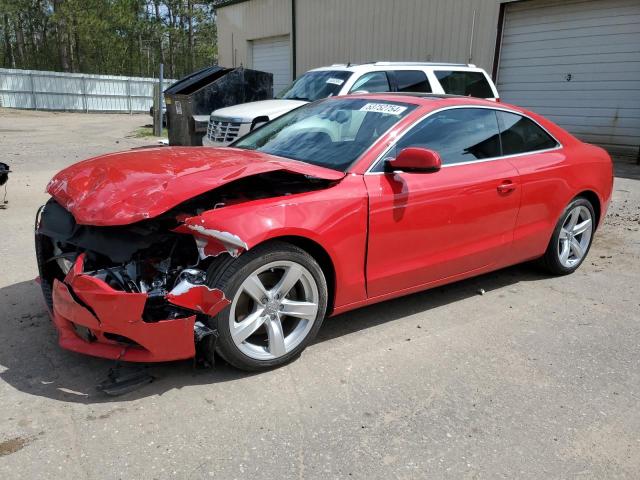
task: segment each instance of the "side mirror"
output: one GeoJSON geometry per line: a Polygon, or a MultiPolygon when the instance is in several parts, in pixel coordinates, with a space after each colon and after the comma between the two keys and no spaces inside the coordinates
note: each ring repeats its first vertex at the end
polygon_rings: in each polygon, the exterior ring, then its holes
{"type": "Polygon", "coordinates": [[[252,131],[270,121],[268,116],[260,116],[255,118],[254,118],[250,126],[250,131],[252,131]]]}
{"type": "Polygon", "coordinates": [[[399,152],[396,158],[387,161],[387,170],[393,171],[397,170],[402,171],[418,173],[430,173],[435,172],[441,169],[441,159],[438,153],[432,150],[418,147],[408,147],[399,152]]]}

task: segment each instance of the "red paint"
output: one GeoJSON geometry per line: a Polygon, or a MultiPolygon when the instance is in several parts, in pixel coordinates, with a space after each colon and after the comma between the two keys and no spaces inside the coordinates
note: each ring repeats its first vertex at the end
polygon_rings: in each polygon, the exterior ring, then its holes
{"type": "Polygon", "coordinates": [[[369,243],[367,267],[368,293],[373,296],[418,285],[428,286],[432,282],[487,266],[499,265],[511,242],[520,202],[520,192],[516,190],[508,195],[499,194],[496,187],[506,180],[518,183],[517,171],[506,159],[442,169],[435,173],[411,173],[368,175],[364,176],[369,194],[369,243]]]}
{"type": "Polygon", "coordinates": [[[72,266],[67,274],[64,279],[64,282],[68,284],[72,284],[76,277],[82,274],[84,270],[85,259],[86,257],[85,253],[80,253],[76,258],[72,266]]]}
{"type": "Polygon", "coordinates": [[[281,197],[257,200],[208,211],[199,216],[185,219],[185,227],[199,225],[210,229],[231,232],[244,241],[249,249],[267,240],[284,237],[292,237],[309,240],[325,251],[331,260],[335,271],[335,283],[340,286],[335,291],[335,304],[349,303],[366,298],[364,270],[367,232],[367,194],[362,175],[347,175],[340,183],[327,189],[281,197]]]}
{"type": "Polygon", "coordinates": [[[390,170],[399,170],[409,172],[435,172],[441,168],[441,159],[439,154],[435,151],[422,148],[410,147],[402,150],[398,156],[394,159],[389,161],[390,170]]]}
{"type": "Polygon", "coordinates": [[[244,150],[184,147],[135,150],[105,155],[75,164],[58,173],[49,183],[47,190],[57,201],[73,214],[77,223],[91,225],[125,225],[161,214],[186,200],[243,177],[274,171],[281,170],[332,180],[339,180],[345,175],[336,171],[292,160],[286,160],[258,152],[244,150]]]}
{"type": "Polygon", "coordinates": [[[169,302],[175,305],[198,311],[209,316],[213,316],[220,312],[225,307],[230,304],[229,300],[225,298],[224,293],[218,289],[211,289],[204,285],[199,285],[192,287],[184,293],[178,294],[169,293],[166,297],[169,302]]]}
{"type": "MultiPolygon", "coordinates": [[[[233,204],[180,220],[185,223],[176,231],[200,239],[208,256],[229,253],[229,245],[203,231],[226,232],[243,243],[237,254],[272,239],[283,239],[323,250],[331,263],[334,314],[493,270],[543,255],[561,212],[573,197],[588,190],[599,198],[602,221],[612,194],[612,163],[604,150],[581,142],[551,122],[516,107],[472,98],[403,97],[381,94],[367,98],[412,103],[419,107],[375,143],[351,168],[347,175],[307,164],[236,149],[162,148],[110,155],[75,165],[56,176],[49,190],[82,223],[101,225],[120,225],[155,216],[192,197],[241,177],[281,169],[333,180],[337,183],[323,190],[233,204]],[[364,173],[394,139],[416,121],[436,108],[470,105],[509,109],[532,116],[561,142],[562,149],[453,166],[431,173],[364,173]]],[[[137,353],[147,361],[193,356],[193,318],[146,324],[139,319],[145,295],[118,292],[78,270],[64,284],[57,281],[54,287],[54,319],[61,333],[63,347],[114,359],[120,347],[101,338],[100,332],[112,331],[134,339],[145,347],[137,353]],[[97,331],[98,341],[88,345],[69,329],[72,321],[97,331]],[[80,300],[93,308],[101,322],[71,297],[69,286],[80,300]]],[[[169,298],[176,304],[212,315],[222,304],[218,294],[202,286],[169,298]]]]}

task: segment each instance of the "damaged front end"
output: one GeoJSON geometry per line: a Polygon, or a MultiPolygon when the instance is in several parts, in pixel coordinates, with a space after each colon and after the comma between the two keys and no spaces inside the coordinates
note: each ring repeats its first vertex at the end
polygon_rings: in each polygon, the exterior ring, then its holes
{"type": "Polygon", "coordinates": [[[100,357],[138,362],[154,362],[193,358],[196,354],[196,345],[216,333],[210,320],[229,303],[221,290],[209,288],[206,284],[209,261],[203,261],[194,238],[171,231],[176,225],[168,216],[125,226],[100,227],[77,224],[71,214],[52,199],[40,212],[36,228],[36,249],[42,290],[59,335],[59,343],[63,348],[100,357]]]}
{"type": "Polygon", "coordinates": [[[209,364],[213,361],[216,333],[215,316],[229,304],[222,291],[209,286],[217,267],[229,256],[236,257],[249,248],[243,240],[232,233],[213,229],[201,224],[199,215],[224,207],[248,201],[309,191],[328,187],[332,180],[310,178],[296,173],[275,171],[243,178],[188,199],[160,215],[126,224],[98,225],[77,222],[73,214],[53,197],[38,213],[35,236],[41,287],[59,336],[59,346],[73,351],[100,357],[135,362],[161,362],[195,357],[200,363],[209,364]]]}

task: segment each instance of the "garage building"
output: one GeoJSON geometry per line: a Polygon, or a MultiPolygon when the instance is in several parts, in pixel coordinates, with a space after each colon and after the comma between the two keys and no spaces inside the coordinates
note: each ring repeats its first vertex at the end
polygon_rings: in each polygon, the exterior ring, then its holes
{"type": "Polygon", "coordinates": [[[219,64],[234,66],[243,65],[273,73],[276,94],[297,76],[312,68],[337,63],[360,63],[374,61],[439,61],[477,64],[491,74],[504,101],[529,108],[550,118],[584,140],[602,145],[612,151],[640,156],[640,0],[254,0],[232,0],[217,9],[219,64]]]}

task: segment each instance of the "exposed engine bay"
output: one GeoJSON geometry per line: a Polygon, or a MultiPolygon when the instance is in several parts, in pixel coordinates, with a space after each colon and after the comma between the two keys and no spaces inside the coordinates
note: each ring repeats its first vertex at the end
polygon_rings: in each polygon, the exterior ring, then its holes
{"type": "Polygon", "coordinates": [[[37,232],[38,242],[44,262],[41,273],[43,280],[57,278],[61,281],[68,274],[79,255],[85,253],[83,273],[98,278],[115,290],[131,293],[143,293],[149,296],[142,320],[149,322],[186,315],[180,308],[169,308],[164,300],[168,292],[182,280],[191,281],[195,284],[205,284],[206,272],[198,268],[200,261],[194,239],[171,231],[177,224],[167,219],[153,219],[126,226],[102,227],[76,224],[72,215],[51,198],[42,211],[37,232]]]}

